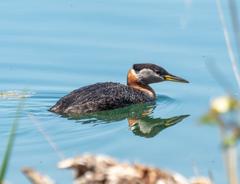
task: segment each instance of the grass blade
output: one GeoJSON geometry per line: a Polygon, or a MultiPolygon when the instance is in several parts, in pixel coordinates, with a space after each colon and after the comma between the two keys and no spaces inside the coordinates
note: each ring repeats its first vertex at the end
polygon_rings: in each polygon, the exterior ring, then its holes
{"type": "Polygon", "coordinates": [[[21,101],[17,109],[15,118],[13,122],[12,126],[8,140],[7,146],[6,149],[1,166],[0,171],[0,184],[2,184],[7,171],[8,165],[11,155],[14,143],[15,138],[15,134],[17,129],[20,116],[20,113],[22,109],[23,105],[23,101],[21,101]]]}

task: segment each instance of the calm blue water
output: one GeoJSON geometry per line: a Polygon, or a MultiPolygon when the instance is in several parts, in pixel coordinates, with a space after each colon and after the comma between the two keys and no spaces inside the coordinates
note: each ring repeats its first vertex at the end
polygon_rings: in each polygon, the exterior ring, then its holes
{"type": "MultiPolygon", "coordinates": [[[[70,183],[72,177],[71,172],[59,170],[55,167],[59,158],[36,127],[36,122],[58,147],[65,157],[75,156],[86,152],[110,155],[124,161],[135,161],[179,172],[186,176],[194,176],[194,169],[201,175],[207,175],[211,171],[217,184],[227,183],[222,160],[218,128],[199,125],[199,119],[202,114],[207,111],[209,101],[214,96],[224,94],[222,89],[208,72],[205,61],[216,62],[228,79],[233,78],[216,9],[215,2],[207,0],[173,0],[169,1],[149,0],[131,0],[113,1],[101,0],[79,1],[75,0],[35,1],[23,0],[21,1],[5,1],[0,3],[0,91],[28,90],[30,96],[25,103],[7,178],[12,183],[28,183],[20,171],[23,166],[31,166],[50,176],[60,183],[70,183]],[[191,84],[164,83],[152,85],[159,96],[157,106],[152,116],[164,118],[170,118],[174,116],[189,114],[182,122],[162,131],[153,138],[145,138],[134,134],[129,127],[127,119],[115,122],[107,123],[96,121],[89,123],[81,123],[61,117],[47,111],[59,98],[74,89],[89,84],[106,81],[114,81],[125,83],[127,71],[133,63],[151,62],[162,66],[172,73],[183,77],[189,80],[191,84]]],[[[14,118],[19,99],[6,99],[0,98],[0,115],[1,119],[0,128],[0,158],[2,158],[11,124],[14,118]]]]}

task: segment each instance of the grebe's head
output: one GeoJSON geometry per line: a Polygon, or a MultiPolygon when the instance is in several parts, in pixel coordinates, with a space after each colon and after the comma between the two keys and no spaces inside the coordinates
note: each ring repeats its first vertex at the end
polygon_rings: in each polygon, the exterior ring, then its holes
{"type": "Polygon", "coordinates": [[[134,64],[132,69],[130,72],[134,73],[135,77],[136,77],[137,81],[143,84],[147,84],[156,83],[164,81],[172,81],[176,82],[189,83],[188,81],[180,77],[173,75],[168,72],[163,68],[157,65],[148,63],[144,63],[146,64],[134,64]]]}

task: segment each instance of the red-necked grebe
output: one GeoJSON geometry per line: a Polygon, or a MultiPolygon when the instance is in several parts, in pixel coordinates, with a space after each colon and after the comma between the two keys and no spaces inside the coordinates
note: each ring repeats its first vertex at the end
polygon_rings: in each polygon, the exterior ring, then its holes
{"type": "Polygon", "coordinates": [[[55,105],[50,108],[50,111],[60,114],[65,115],[78,115],[119,108],[125,107],[133,104],[144,103],[153,103],[156,99],[156,95],[153,89],[148,84],[156,83],[164,81],[172,81],[179,82],[188,83],[188,81],[182,78],[173,75],[169,73],[161,67],[154,64],[147,63],[145,64],[134,64],[132,68],[129,71],[127,77],[127,85],[125,85],[118,83],[107,82],[103,83],[99,83],[80,88],[71,92],[67,95],[61,98],[55,105]]]}

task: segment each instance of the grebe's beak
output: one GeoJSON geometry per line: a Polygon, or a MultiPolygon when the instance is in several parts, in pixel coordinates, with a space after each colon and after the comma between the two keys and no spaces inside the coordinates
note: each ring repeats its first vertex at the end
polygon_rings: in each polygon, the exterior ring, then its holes
{"type": "Polygon", "coordinates": [[[163,77],[165,81],[182,82],[180,83],[188,83],[190,82],[180,77],[172,75],[173,74],[166,74],[168,75],[164,75],[163,77]]]}

